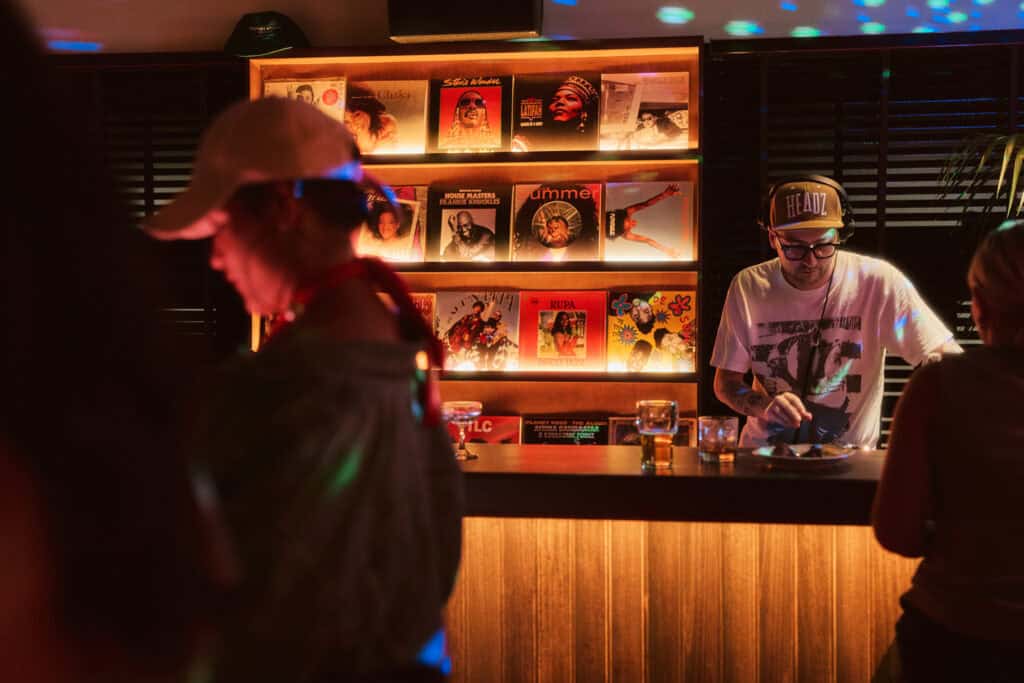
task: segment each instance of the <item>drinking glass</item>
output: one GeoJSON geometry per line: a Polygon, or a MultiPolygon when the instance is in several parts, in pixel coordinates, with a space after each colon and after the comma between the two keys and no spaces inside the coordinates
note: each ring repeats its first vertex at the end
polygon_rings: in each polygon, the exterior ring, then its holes
{"type": "Polygon", "coordinates": [[[477,455],[470,452],[466,446],[465,437],[465,431],[482,412],[482,403],[477,401],[448,401],[442,403],[442,415],[446,421],[456,425],[459,430],[459,440],[455,455],[456,460],[476,459],[477,455]]]}
{"type": "Polygon", "coordinates": [[[699,440],[698,453],[701,460],[705,462],[718,463],[730,463],[735,460],[738,438],[738,418],[734,416],[699,416],[698,421],[698,436],[699,440]]]}
{"type": "Polygon", "coordinates": [[[673,449],[673,438],[678,429],[678,415],[677,402],[670,400],[641,400],[636,402],[636,424],[640,437],[642,452],[641,467],[645,470],[667,469],[672,467],[673,449]]]}

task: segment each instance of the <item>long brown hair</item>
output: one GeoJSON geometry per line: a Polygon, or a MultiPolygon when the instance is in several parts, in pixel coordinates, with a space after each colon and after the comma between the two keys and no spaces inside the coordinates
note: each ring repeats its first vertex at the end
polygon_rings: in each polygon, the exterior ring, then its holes
{"type": "Polygon", "coordinates": [[[989,234],[975,252],[968,274],[968,283],[973,297],[978,300],[987,316],[996,344],[1024,348],[1024,221],[1013,221],[1006,223],[989,234]]]}

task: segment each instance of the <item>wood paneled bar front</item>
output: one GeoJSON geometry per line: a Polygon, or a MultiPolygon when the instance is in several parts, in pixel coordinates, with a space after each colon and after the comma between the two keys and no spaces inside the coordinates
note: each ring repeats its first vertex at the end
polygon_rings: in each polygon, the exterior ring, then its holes
{"type": "Polygon", "coordinates": [[[639,469],[639,448],[624,446],[505,446],[473,444],[481,458],[464,464],[467,500],[462,567],[447,613],[454,681],[522,682],[801,681],[868,681],[892,640],[900,593],[907,588],[916,562],[884,552],[874,541],[869,525],[870,505],[885,455],[876,451],[857,452],[839,467],[802,472],[770,470],[743,452],[732,465],[700,464],[694,449],[677,448],[671,474],[646,476],[639,469]]]}

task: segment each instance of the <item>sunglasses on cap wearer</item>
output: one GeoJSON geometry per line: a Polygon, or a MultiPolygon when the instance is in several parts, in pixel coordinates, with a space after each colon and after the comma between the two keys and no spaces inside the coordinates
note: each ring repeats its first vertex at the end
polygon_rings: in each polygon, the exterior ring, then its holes
{"type": "Polygon", "coordinates": [[[463,107],[471,105],[469,104],[474,104],[478,107],[485,107],[485,100],[482,98],[465,98],[459,100],[458,106],[463,107]]]}
{"type": "Polygon", "coordinates": [[[772,231],[778,242],[780,248],[787,259],[793,261],[799,261],[805,259],[808,252],[812,252],[817,260],[822,260],[832,258],[835,254],[842,242],[840,241],[821,243],[811,245],[796,243],[785,243],[781,235],[776,231],[772,231]]]}

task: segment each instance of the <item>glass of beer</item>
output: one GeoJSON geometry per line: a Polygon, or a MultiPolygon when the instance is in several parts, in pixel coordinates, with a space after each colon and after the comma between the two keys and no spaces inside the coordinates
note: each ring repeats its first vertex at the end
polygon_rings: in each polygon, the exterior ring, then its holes
{"type": "Polygon", "coordinates": [[[673,438],[678,429],[678,415],[676,402],[671,400],[641,400],[636,403],[636,423],[640,437],[642,452],[641,466],[643,470],[659,470],[671,468],[673,456],[673,438]]]}
{"type": "Polygon", "coordinates": [[[718,463],[729,463],[734,462],[738,439],[738,418],[734,416],[700,416],[698,420],[698,453],[701,460],[705,462],[718,463]]]}

